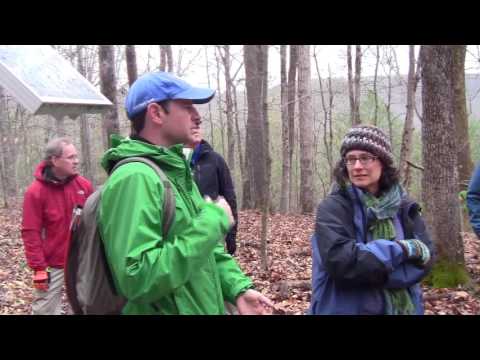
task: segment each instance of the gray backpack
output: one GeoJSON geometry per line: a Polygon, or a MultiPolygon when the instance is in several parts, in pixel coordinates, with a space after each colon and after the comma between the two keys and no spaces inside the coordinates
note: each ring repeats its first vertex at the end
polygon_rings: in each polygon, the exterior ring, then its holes
{"type": "MultiPolygon", "coordinates": [[[[99,315],[106,314],[120,314],[127,300],[117,293],[105,254],[103,243],[97,226],[97,213],[101,198],[102,188],[98,188],[87,200],[83,208],[74,210],[71,228],[71,237],[65,265],[65,281],[68,300],[75,314],[84,315],[95,314],[99,315]]],[[[175,200],[171,184],[159,166],[149,159],[141,157],[131,157],[119,161],[111,170],[110,174],[122,165],[131,162],[143,162],[154,169],[164,184],[165,196],[163,204],[163,223],[162,234],[165,239],[175,216],[175,200]]]]}

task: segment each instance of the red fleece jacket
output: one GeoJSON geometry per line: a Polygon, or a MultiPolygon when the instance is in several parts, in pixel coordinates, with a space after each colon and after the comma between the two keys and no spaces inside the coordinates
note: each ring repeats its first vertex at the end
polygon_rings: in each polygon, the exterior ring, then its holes
{"type": "Polygon", "coordinates": [[[93,190],[91,183],[80,175],[73,176],[64,183],[56,182],[45,176],[44,171],[47,165],[44,161],[37,166],[34,175],[35,179],[26,191],[24,196],[22,230],[22,234],[27,262],[30,268],[34,270],[43,270],[48,267],[63,268],[70,234],[69,230],[73,208],[77,205],[83,206],[87,198],[92,194],[93,190]]]}

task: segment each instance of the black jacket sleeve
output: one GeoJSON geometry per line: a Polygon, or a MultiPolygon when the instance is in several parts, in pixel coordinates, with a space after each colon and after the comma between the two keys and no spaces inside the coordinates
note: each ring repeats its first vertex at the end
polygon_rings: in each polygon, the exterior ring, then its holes
{"type": "Polygon", "coordinates": [[[236,249],[236,236],[238,224],[237,201],[232,179],[230,171],[224,159],[220,155],[217,158],[217,167],[219,183],[219,195],[223,196],[229,205],[230,205],[235,222],[235,224],[227,235],[226,240],[228,252],[233,255],[236,249]]]}
{"type": "Polygon", "coordinates": [[[361,246],[357,246],[354,226],[353,221],[353,209],[350,204],[340,201],[334,197],[330,196],[318,205],[315,227],[315,233],[320,255],[327,272],[339,285],[352,286],[381,286],[388,280],[388,270],[384,264],[372,253],[361,246]]]}

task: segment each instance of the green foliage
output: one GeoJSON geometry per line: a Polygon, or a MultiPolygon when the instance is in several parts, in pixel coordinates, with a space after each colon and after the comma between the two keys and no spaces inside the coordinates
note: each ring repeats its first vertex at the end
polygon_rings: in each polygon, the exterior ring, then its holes
{"type": "Polygon", "coordinates": [[[461,206],[464,211],[468,211],[466,200],[467,196],[467,190],[460,191],[458,195],[461,206]]]}
{"type": "Polygon", "coordinates": [[[464,264],[462,264],[451,262],[445,259],[443,259],[436,262],[433,267],[429,275],[424,279],[424,283],[429,286],[436,288],[453,288],[459,285],[463,285],[469,282],[470,278],[464,264]]]}

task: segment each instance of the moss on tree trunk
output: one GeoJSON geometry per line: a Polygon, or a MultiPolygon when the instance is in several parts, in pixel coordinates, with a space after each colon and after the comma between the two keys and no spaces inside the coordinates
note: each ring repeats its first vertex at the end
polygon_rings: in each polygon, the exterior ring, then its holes
{"type": "Polygon", "coordinates": [[[436,262],[432,269],[430,273],[424,280],[426,284],[434,288],[453,288],[459,285],[466,284],[470,279],[469,275],[463,263],[457,263],[442,259],[436,262]]]}

